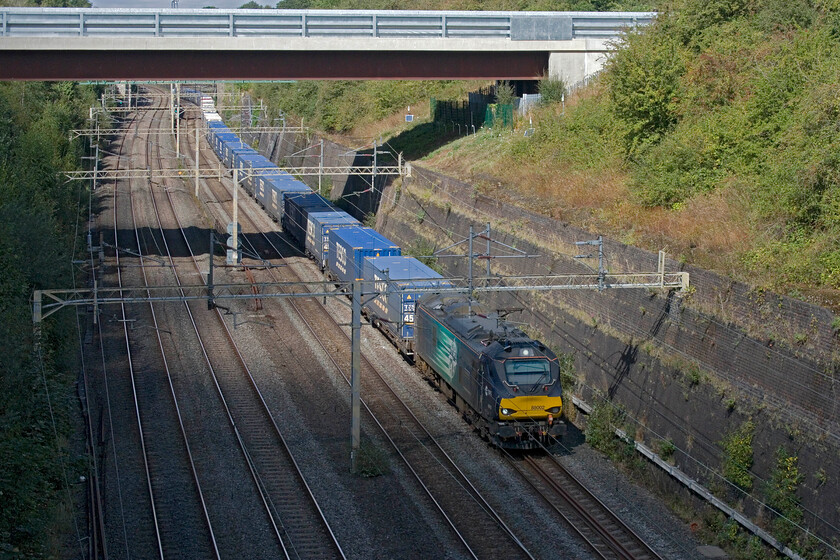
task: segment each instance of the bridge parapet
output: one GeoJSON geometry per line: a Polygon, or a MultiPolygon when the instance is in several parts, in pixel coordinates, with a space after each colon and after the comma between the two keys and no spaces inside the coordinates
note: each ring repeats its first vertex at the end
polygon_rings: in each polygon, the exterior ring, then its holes
{"type": "Polygon", "coordinates": [[[446,38],[459,39],[493,38],[514,41],[560,41],[581,38],[616,38],[626,28],[649,24],[656,14],[649,12],[507,12],[437,11],[322,10],[218,10],[54,8],[11,8],[0,8],[0,37],[106,37],[110,36],[159,37],[291,37],[446,38]]]}
{"type": "Polygon", "coordinates": [[[32,8],[0,7],[0,80],[157,80],[226,79],[231,80],[290,79],[482,79],[535,80],[546,74],[562,77],[572,85],[599,71],[615,40],[627,29],[651,23],[656,14],[648,12],[493,12],[447,11],[303,10],[227,10],[32,8]]]}

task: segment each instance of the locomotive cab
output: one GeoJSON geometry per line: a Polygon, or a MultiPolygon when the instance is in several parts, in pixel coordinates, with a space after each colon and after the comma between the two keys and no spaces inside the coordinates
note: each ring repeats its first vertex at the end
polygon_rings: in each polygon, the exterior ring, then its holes
{"type": "Polygon", "coordinates": [[[527,448],[536,446],[537,441],[545,443],[552,437],[561,437],[565,431],[565,425],[560,419],[562,412],[562,390],[560,385],[558,361],[555,355],[542,344],[527,337],[503,340],[494,345],[495,349],[494,356],[487,362],[491,373],[486,382],[494,384],[493,391],[496,396],[492,405],[484,411],[493,421],[489,427],[490,434],[501,440],[504,447],[527,448]]]}

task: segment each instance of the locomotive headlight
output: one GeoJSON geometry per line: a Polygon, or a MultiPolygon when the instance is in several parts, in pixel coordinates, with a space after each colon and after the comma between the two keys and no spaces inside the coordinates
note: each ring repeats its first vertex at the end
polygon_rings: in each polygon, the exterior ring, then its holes
{"type": "Polygon", "coordinates": [[[501,409],[501,414],[505,416],[511,415],[515,412],[512,409],[504,408],[501,409]]]}
{"type": "Polygon", "coordinates": [[[553,414],[557,414],[561,411],[561,407],[557,406],[558,407],[551,407],[553,408],[546,409],[546,412],[553,414]]]}

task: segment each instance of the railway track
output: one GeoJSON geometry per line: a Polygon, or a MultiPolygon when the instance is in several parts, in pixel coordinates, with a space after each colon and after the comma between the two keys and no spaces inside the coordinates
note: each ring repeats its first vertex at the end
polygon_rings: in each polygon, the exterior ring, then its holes
{"type": "MultiPolygon", "coordinates": [[[[450,527],[468,555],[475,558],[485,558],[498,555],[508,558],[532,558],[531,554],[498,513],[411,411],[410,407],[394,392],[370,361],[362,356],[362,379],[367,397],[362,404],[416,479],[444,520],[450,527]]],[[[317,301],[295,299],[288,303],[321,347],[333,365],[349,385],[349,337],[332,316],[317,301]]],[[[276,254],[288,254],[288,248],[293,248],[283,237],[276,234],[266,234],[249,214],[255,206],[242,205],[239,215],[244,231],[258,232],[263,242],[276,254]]],[[[268,281],[303,281],[289,266],[281,269],[257,271],[268,281]]],[[[212,185],[217,199],[228,200],[231,196],[230,191],[220,189],[220,185],[212,185]]],[[[264,254],[264,246],[250,246],[252,254],[264,254]]]]}
{"type": "MultiPolygon", "coordinates": [[[[154,553],[159,559],[176,554],[183,535],[188,534],[194,538],[193,558],[219,558],[211,526],[208,518],[178,403],[172,385],[172,378],[163,347],[155,311],[152,306],[121,305],[119,321],[122,326],[137,429],[141,449],[153,531],[132,531],[131,543],[126,542],[126,555],[154,553]],[[149,323],[157,336],[151,338],[129,327],[137,320],[149,323]],[[171,402],[166,404],[165,389],[168,385],[171,402]],[[181,439],[172,436],[180,433],[181,439]]],[[[119,248],[140,247],[133,189],[131,183],[115,186],[113,194],[113,218],[114,238],[119,248]],[[120,230],[120,222],[134,224],[133,228],[120,230]]],[[[125,270],[129,264],[118,249],[115,256],[117,285],[121,287],[134,276],[137,281],[137,269],[125,270]]],[[[145,115],[132,125],[140,126],[143,120],[153,120],[153,115],[145,115]]],[[[145,280],[144,260],[140,257],[140,269],[145,280]]],[[[122,142],[117,156],[125,156],[122,142]]]]}
{"type": "MultiPolygon", "coordinates": [[[[462,472],[371,363],[362,357],[362,379],[367,397],[363,404],[452,530],[468,555],[477,558],[497,556],[530,558],[531,554],[499,515],[462,472]]],[[[561,518],[565,519],[600,558],[645,559],[661,558],[558,464],[552,458],[527,456],[513,465],[561,518]]],[[[231,405],[228,412],[232,425],[254,427],[242,439],[258,485],[265,488],[266,504],[277,515],[275,496],[285,504],[295,496],[295,490],[272,485],[272,478],[263,479],[264,473],[287,470],[291,467],[271,464],[275,447],[269,427],[252,412],[254,399],[260,401],[277,434],[278,430],[255,378],[249,370],[242,355],[236,350],[242,371],[220,369],[215,377],[219,392],[231,405]],[[235,382],[244,373],[251,380],[248,388],[235,382]]],[[[349,384],[349,336],[335,319],[316,300],[292,299],[289,304],[345,379],[349,384]]],[[[206,335],[205,353],[211,363],[230,363],[229,356],[209,356],[216,350],[235,343],[231,331],[225,326],[226,335],[206,335]]],[[[262,245],[252,247],[253,253],[267,256],[266,248],[277,254],[288,253],[289,243],[281,235],[261,233],[262,245]]],[[[303,281],[290,266],[279,270],[248,271],[248,277],[253,284],[255,274],[270,281],[303,281]]],[[[214,189],[218,200],[230,199],[230,188],[223,191],[220,184],[207,187],[214,189]]],[[[199,268],[180,223],[178,225],[197,272],[199,268]]],[[[246,204],[240,207],[240,220],[250,220],[246,204]]],[[[262,232],[255,219],[249,230],[262,232]]],[[[216,312],[221,324],[226,325],[218,308],[216,312]]],[[[297,514],[293,514],[289,523],[294,524],[297,514]]],[[[202,159],[210,161],[203,152],[202,159]]],[[[282,521],[278,526],[287,529],[282,521]]],[[[296,537],[297,542],[308,542],[296,537]]]]}
{"type": "MultiPolygon", "coordinates": [[[[208,311],[194,308],[200,305],[185,303],[184,307],[221,403],[235,436],[280,549],[277,555],[262,549],[264,555],[292,558],[344,558],[343,552],[294,459],[246,363],[218,309],[212,312],[217,321],[199,321],[195,318],[202,312],[206,315],[208,311]]],[[[159,192],[150,192],[163,243],[170,260],[175,281],[181,286],[181,274],[202,274],[184,226],[178,216],[172,190],[164,189],[166,204],[158,204],[159,192]],[[172,260],[172,254],[189,256],[192,270],[185,271],[172,260]]],[[[237,556],[237,549],[231,549],[229,555],[237,556]]]]}
{"type": "Polygon", "coordinates": [[[552,456],[539,456],[525,455],[520,458],[508,457],[511,464],[544,499],[549,506],[570,525],[591,548],[598,557],[607,560],[663,560],[660,556],[638,535],[582,484],[552,456]]]}

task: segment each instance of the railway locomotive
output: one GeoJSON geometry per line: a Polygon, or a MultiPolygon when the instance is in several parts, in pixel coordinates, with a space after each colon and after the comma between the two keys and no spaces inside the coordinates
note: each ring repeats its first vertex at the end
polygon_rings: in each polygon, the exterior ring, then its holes
{"type": "Polygon", "coordinates": [[[422,299],[417,308],[415,328],[415,360],[420,370],[443,391],[482,435],[497,446],[515,449],[528,449],[544,445],[564,434],[566,425],[560,420],[563,405],[558,360],[556,355],[542,343],[529,337],[522,331],[507,324],[498,313],[489,313],[478,303],[463,295],[430,294],[422,299]]]}
{"type": "Polygon", "coordinates": [[[558,359],[545,345],[506,323],[499,314],[488,313],[480,304],[462,295],[428,293],[429,288],[444,289],[453,285],[438,273],[414,258],[402,255],[399,246],[334,206],[303,183],[280,169],[245,143],[223,123],[210,98],[202,96],[200,103],[207,129],[207,138],[219,159],[229,167],[245,171],[240,177],[242,186],[293,239],[301,251],[315,260],[329,277],[341,281],[363,280],[370,287],[382,293],[363,302],[363,314],[410,360],[414,360],[423,374],[446,395],[483,436],[497,446],[514,449],[532,449],[563,435],[566,426],[560,419],[563,405],[558,359]],[[246,173],[258,169],[260,173],[246,173]]]}

